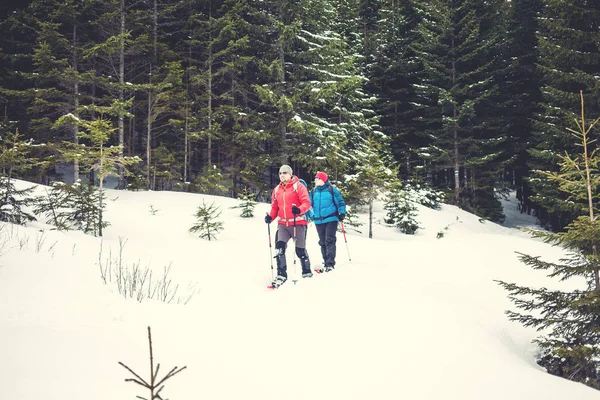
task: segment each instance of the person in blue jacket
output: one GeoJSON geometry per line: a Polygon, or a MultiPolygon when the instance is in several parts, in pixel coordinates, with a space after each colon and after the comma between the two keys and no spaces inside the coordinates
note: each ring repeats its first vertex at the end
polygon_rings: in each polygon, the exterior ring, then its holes
{"type": "Polygon", "coordinates": [[[326,273],[333,270],[335,266],[336,250],[336,235],[338,222],[344,220],[346,213],[346,204],[339,190],[329,182],[328,175],[324,172],[320,171],[315,174],[315,188],[309,193],[314,215],[314,221],[319,238],[319,243],[326,273]]]}

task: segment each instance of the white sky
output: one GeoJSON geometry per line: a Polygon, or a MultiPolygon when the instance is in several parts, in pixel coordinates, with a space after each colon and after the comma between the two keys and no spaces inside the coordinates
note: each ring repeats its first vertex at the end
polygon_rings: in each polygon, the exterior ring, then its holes
{"type": "MultiPolygon", "coordinates": [[[[301,399],[305,400],[358,399],[504,400],[509,399],[600,399],[599,391],[546,374],[535,362],[534,331],[508,321],[503,311],[512,306],[494,278],[527,285],[546,286],[559,284],[519,262],[515,250],[555,260],[561,256],[560,250],[532,239],[517,229],[479,222],[478,218],[452,206],[443,206],[441,212],[419,207],[419,221],[425,228],[410,237],[382,224],[382,205],[377,205],[373,239],[368,239],[366,225],[362,234],[348,232],[348,248],[338,233],[338,269],[272,292],[265,288],[272,278],[265,213],[270,206],[259,203],[254,219],[239,218],[238,200],[187,193],[110,191],[106,218],[110,223],[103,240],[102,265],[117,255],[120,237],[125,240],[123,264],[129,268],[139,261],[141,269],[149,268],[160,274],[171,263],[170,277],[182,298],[196,291],[188,305],[147,300],[141,303],[119,296],[115,283],[105,285],[100,277],[99,254],[101,240],[78,232],[58,233],[39,222],[23,227],[2,224],[0,238],[4,250],[0,260],[0,400],[78,400],[135,399],[136,394],[148,398],[148,393],[136,384],[123,381],[131,375],[117,363],[122,361],[147,380],[149,376],[147,326],[152,326],[155,362],[161,363],[160,378],[175,366],[188,368],[165,383],[162,396],[171,399],[301,399]],[[201,199],[221,205],[224,228],[216,241],[201,240],[188,232],[201,199]],[[446,233],[442,239],[435,238],[442,229],[446,233]],[[150,206],[158,210],[155,216],[150,214],[150,206]]],[[[308,249],[314,267],[321,264],[315,227],[309,226],[308,249]]],[[[507,202],[508,226],[533,223],[519,214],[514,200],[507,202]]],[[[292,249],[287,251],[290,275],[294,274],[292,249]]]]}

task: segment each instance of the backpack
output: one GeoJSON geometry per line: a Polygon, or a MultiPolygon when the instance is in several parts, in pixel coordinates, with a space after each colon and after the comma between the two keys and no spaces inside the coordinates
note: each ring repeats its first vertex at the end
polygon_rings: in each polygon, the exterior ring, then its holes
{"type": "MultiPolygon", "coordinates": [[[[298,183],[300,183],[304,185],[307,189],[308,191],[308,185],[306,181],[300,178],[297,179],[299,180],[292,185],[293,189],[297,194],[298,192],[298,183]]],[[[314,219],[314,212],[312,208],[312,207],[304,214],[306,219],[309,223],[313,221],[314,219]]],[[[280,186],[279,184],[276,189],[279,190],[280,186]]],[[[336,209],[337,211],[337,207],[336,205],[336,209]]]]}
{"type": "MultiPolygon", "coordinates": [[[[294,182],[293,186],[292,184],[293,189],[297,194],[298,192],[298,183],[302,183],[308,190],[308,185],[305,180],[304,180],[300,178],[299,177],[298,182],[294,182]]],[[[282,185],[280,185],[278,185],[277,188],[278,191],[281,186],[282,185]]]]}

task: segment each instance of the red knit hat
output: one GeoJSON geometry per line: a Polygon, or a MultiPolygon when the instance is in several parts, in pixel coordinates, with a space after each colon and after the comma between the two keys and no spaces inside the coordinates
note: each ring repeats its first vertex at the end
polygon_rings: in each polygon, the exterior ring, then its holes
{"type": "Polygon", "coordinates": [[[328,175],[324,172],[320,171],[316,173],[315,178],[319,178],[320,179],[324,182],[326,182],[328,179],[328,175]]]}

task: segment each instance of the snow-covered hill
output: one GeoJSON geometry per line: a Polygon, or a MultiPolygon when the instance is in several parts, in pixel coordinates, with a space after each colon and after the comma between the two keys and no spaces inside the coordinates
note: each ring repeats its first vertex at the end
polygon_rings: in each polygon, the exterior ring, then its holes
{"type": "MultiPolygon", "coordinates": [[[[0,243],[4,245],[0,262],[0,367],[0,400],[92,400],[148,398],[148,392],[125,379],[133,376],[117,363],[122,361],[147,380],[149,376],[147,325],[152,327],[155,363],[159,361],[161,378],[174,366],[188,368],[166,382],[162,397],[176,399],[412,399],[449,400],[538,399],[599,399],[600,394],[591,388],[546,374],[535,362],[535,347],[530,344],[536,333],[506,319],[503,311],[512,306],[494,279],[539,286],[557,284],[518,262],[515,251],[557,259],[561,252],[514,229],[487,222],[449,205],[438,211],[419,207],[419,221],[424,228],[410,237],[380,223],[384,211],[378,206],[373,240],[365,232],[348,231],[347,246],[338,234],[338,269],[272,292],[265,289],[272,275],[267,227],[261,216],[269,209],[267,204],[257,204],[255,219],[239,218],[238,200],[187,193],[110,191],[106,218],[111,224],[102,240],[76,232],[58,233],[39,221],[26,227],[1,224],[0,243]],[[149,299],[141,303],[119,295],[117,285],[102,280],[116,280],[119,258],[124,272],[139,264],[139,271],[152,270],[155,283],[169,266],[170,291],[179,284],[172,304],[149,299]],[[221,206],[224,229],[216,241],[204,241],[187,232],[203,199],[221,206]],[[110,260],[114,275],[105,276],[110,260]]],[[[314,266],[320,264],[316,231],[309,227],[308,250],[314,266]]],[[[289,273],[294,274],[293,252],[288,250],[289,273]]]]}

